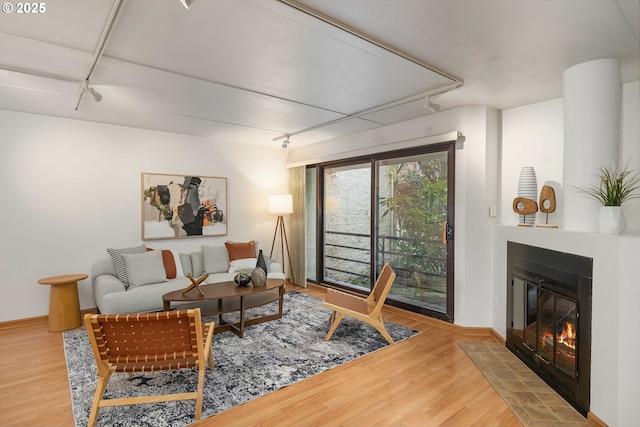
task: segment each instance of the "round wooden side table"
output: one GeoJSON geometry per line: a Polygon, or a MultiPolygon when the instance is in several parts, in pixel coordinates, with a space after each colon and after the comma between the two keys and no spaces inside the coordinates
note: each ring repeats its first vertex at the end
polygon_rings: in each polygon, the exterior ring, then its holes
{"type": "Polygon", "coordinates": [[[55,332],[73,329],[82,325],[82,320],[80,311],[77,282],[87,278],[87,274],[72,274],[49,277],[38,280],[38,283],[44,285],[50,285],[50,300],[48,320],[48,331],[55,332]]]}

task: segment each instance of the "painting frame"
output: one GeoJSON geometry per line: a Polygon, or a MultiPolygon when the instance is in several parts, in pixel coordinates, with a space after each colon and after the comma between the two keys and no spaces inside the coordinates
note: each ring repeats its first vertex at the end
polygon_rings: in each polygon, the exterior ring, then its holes
{"type": "Polygon", "coordinates": [[[228,181],[226,177],[179,174],[155,173],[141,172],[141,237],[143,241],[152,240],[182,239],[187,238],[223,236],[228,234],[228,219],[227,215],[228,201],[228,181]]]}

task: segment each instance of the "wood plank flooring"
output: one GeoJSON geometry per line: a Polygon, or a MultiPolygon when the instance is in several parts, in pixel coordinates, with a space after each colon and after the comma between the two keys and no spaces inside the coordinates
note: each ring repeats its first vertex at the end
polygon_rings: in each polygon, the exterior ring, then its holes
{"type": "MultiPolygon", "coordinates": [[[[458,345],[462,341],[493,342],[488,335],[461,335],[452,327],[438,328],[435,320],[397,309],[385,309],[385,319],[422,331],[419,335],[224,412],[193,424],[198,427],[209,426],[474,426],[522,426],[518,419],[458,345]]],[[[61,333],[49,333],[45,322],[0,330],[0,427],[48,426],[74,426],[61,333]]],[[[322,288],[295,289],[322,298],[322,288]]]]}

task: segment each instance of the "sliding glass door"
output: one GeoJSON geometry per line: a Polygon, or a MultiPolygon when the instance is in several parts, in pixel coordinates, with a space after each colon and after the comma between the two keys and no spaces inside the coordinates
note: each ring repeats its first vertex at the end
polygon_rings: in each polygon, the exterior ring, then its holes
{"type": "Polygon", "coordinates": [[[367,162],[343,166],[329,166],[324,168],[324,198],[323,202],[324,222],[324,248],[323,252],[324,280],[370,291],[371,276],[371,163],[367,162]]]}
{"type": "Polygon", "coordinates": [[[369,293],[384,263],[389,263],[396,272],[397,277],[388,299],[391,304],[453,322],[453,236],[454,142],[425,147],[317,166],[309,170],[317,171],[314,190],[317,207],[315,234],[307,239],[316,242],[315,277],[317,282],[362,293],[369,293]]]}
{"type": "Polygon", "coordinates": [[[401,303],[440,313],[447,313],[448,255],[446,231],[449,221],[448,208],[449,204],[448,159],[448,152],[437,152],[384,160],[376,162],[378,181],[378,228],[377,232],[378,264],[379,270],[387,261],[398,274],[389,296],[401,303]]]}

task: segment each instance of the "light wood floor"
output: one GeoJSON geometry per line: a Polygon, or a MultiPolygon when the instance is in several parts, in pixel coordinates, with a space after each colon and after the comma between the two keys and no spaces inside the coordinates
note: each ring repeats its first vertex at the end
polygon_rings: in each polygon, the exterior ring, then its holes
{"type": "MultiPolygon", "coordinates": [[[[438,328],[434,320],[397,309],[385,310],[385,319],[423,331],[419,335],[224,412],[196,423],[193,426],[429,426],[522,426],[518,419],[458,345],[462,341],[492,342],[489,336],[462,335],[453,327],[438,328]]],[[[53,427],[74,425],[61,333],[48,333],[46,322],[0,330],[0,427],[46,426],[53,427]]],[[[318,288],[312,287],[307,290],[295,289],[322,298],[323,292],[318,288]]]]}

